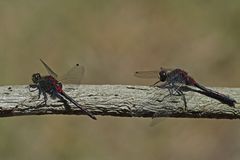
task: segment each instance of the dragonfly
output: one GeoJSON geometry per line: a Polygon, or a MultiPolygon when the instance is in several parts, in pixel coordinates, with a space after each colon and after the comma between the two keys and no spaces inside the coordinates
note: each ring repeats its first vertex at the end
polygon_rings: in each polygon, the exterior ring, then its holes
{"type": "Polygon", "coordinates": [[[39,73],[34,73],[32,76],[32,80],[33,84],[28,85],[35,90],[30,91],[34,91],[38,90],[38,98],[39,100],[42,94],[44,99],[43,103],[46,105],[48,99],[47,95],[49,95],[53,99],[57,98],[61,101],[66,104],[68,104],[68,101],[72,103],[90,117],[95,120],[96,120],[96,118],[91,112],[86,109],[76,101],[64,92],[63,87],[61,82],[63,82],[75,84],[79,84],[84,74],[84,68],[82,65],[76,64],[73,68],[72,66],[71,70],[61,77],[58,76],[41,58],[40,60],[42,64],[43,64],[47,71],[49,75],[45,75],[43,76],[39,73]]]}
{"type": "Polygon", "coordinates": [[[141,78],[156,78],[160,79],[155,83],[152,85],[162,88],[167,88],[169,91],[169,95],[179,95],[183,96],[184,103],[186,109],[186,99],[182,90],[181,89],[182,86],[190,86],[198,88],[201,92],[199,92],[211,98],[213,98],[219,101],[232,107],[234,107],[236,102],[236,100],[228,96],[208,88],[202,85],[193,79],[187,72],[183,70],[178,68],[174,69],[170,69],[162,68],[160,70],[156,71],[141,71],[135,72],[135,76],[141,78]],[[164,83],[160,85],[156,85],[161,82],[163,82],[164,83]]]}

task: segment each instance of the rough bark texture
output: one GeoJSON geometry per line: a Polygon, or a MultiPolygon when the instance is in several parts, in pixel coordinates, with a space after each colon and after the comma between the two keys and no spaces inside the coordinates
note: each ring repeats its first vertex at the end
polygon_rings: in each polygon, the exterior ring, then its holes
{"type": "MultiPolygon", "coordinates": [[[[181,96],[175,96],[167,97],[162,101],[163,97],[169,93],[166,89],[160,89],[155,87],[141,86],[115,85],[66,85],[64,88],[65,92],[94,114],[96,115],[126,117],[175,117],[198,118],[236,119],[240,119],[240,108],[239,101],[240,89],[218,88],[213,88],[222,93],[229,95],[237,101],[235,108],[224,104],[214,99],[205,96],[196,92],[191,91],[185,92],[188,107],[184,111],[184,103],[181,96]]],[[[64,106],[63,103],[58,101],[57,99],[53,100],[49,98],[48,102],[46,106],[41,106],[42,99],[37,99],[38,92],[29,92],[28,87],[25,85],[20,86],[4,86],[0,87],[0,117],[18,116],[25,115],[63,114],[68,115],[80,115],[83,113],[71,103],[70,107],[64,106]]]]}

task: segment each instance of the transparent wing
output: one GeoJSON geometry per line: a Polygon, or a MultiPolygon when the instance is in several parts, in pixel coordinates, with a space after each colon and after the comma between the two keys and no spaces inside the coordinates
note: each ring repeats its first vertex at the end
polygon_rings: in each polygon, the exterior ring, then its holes
{"type": "Polygon", "coordinates": [[[58,75],[45,63],[41,58],[40,60],[42,64],[43,64],[47,71],[50,75],[57,79],[58,75]]]}
{"type": "Polygon", "coordinates": [[[137,73],[136,71],[134,75],[139,78],[155,78],[155,79],[159,78],[159,72],[161,71],[137,71],[137,73]]]}
{"type": "Polygon", "coordinates": [[[84,66],[77,64],[71,68],[68,72],[59,78],[60,81],[67,84],[80,84],[85,72],[84,66]]]}

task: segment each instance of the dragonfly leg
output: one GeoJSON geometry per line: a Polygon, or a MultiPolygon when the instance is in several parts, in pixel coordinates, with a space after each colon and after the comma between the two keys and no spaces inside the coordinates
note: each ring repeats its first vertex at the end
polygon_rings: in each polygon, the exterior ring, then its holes
{"type": "Polygon", "coordinates": [[[51,91],[50,94],[51,99],[53,99],[60,98],[56,95],[58,94],[53,91],[51,91]]]}
{"type": "Polygon", "coordinates": [[[162,88],[167,88],[169,92],[170,93],[165,96],[160,100],[159,101],[161,102],[166,98],[170,96],[182,96],[182,97],[184,104],[184,110],[188,109],[187,108],[187,105],[186,98],[183,92],[182,90],[181,92],[181,87],[184,85],[175,85],[175,83],[165,83],[162,85],[157,87],[162,88]]]}
{"type": "Polygon", "coordinates": [[[172,87],[174,87],[169,90],[172,90],[172,95],[181,96],[182,96],[182,97],[184,104],[184,111],[188,110],[187,109],[187,103],[185,95],[181,89],[181,88],[183,85],[184,84],[178,85],[172,84],[172,87]]]}
{"type": "Polygon", "coordinates": [[[164,96],[161,100],[157,100],[157,101],[161,102],[166,98],[172,95],[170,94],[168,94],[164,96]]]}
{"type": "Polygon", "coordinates": [[[179,95],[180,97],[181,95],[184,103],[184,111],[188,110],[187,109],[187,103],[186,98],[184,94],[181,90],[177,90],[177,92],[179,95]]]}
{"type": "Polygon", "coordinates": [[[46,105],[47,103],[48,98],[47,97],[47,93],[41,90],[39,90],[39,98],[41,93],[43,94],[44,102],[43,100],[42,105],[46,105]]]}
{"type": "MultiPolygon", "coordinates": [[[[166,95],[160,100],[157,101],[161,102],[166,98],[172,95],[172,91],[170,90],[169,85],[168,83],[163,83],[165,84],[162,84],[156,87],[161,88],[167,88],[169,93],[169,94],[166,95]]],[[[158,82],[160,82],[159,80],[158,82]]],[[[156,82],[156,84],[157,84],[157,83],[156,82]]]]}
{"type": "Polygon", "coordinates": [[[160,84],[160,80],[156,82],[152,85],[149,86],[156,86],[159,82],[160,84]]]}
{"type": "Polygon", "coordinates": [[[42,102],[41,102],[36,106],[46,106],[47,104],[47,99],[48,101],[47,95],[45,91],[42,91],[42,89],[39,89],[38,98],[39,100],[41,96],[41,94],[43,94],[43,98],[44,98],[42,102]]]}
{"type": "Polygon", "coordinates": [[[41,88],[38,88],[38,99],[40,99],[42,93],[43,93],[41,88]]]}
{"type": "Polygon", "coordinates": [[[173,91],[174,93],[172,85],[168,83],[163,83],[165,84],[160,84],[162,85],[156,87],[163,88],[169,89],[168,90],[169,93],[166,95],[160,100],[157,101],[161,102],[166,98],[170,96],[174,95],[173,91]]]}

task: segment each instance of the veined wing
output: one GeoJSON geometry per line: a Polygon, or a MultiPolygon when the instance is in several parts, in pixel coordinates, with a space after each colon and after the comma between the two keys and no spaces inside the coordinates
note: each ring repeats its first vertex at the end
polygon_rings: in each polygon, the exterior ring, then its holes
{"type": "Polygon", "coordinates": [[[40,60],[42,64],[43,64],[47,71],[50,75],[57,79],[58,75],[45,63],[41,58],[40,60]]]}
{"type": "Polygon", "coordinates": [[[159,72],[161,71],[156,71],[158,70],[154,71],[139,71],[135,72],[135,74],[134,75],[139,78],[155,78],[155,79],[159,78],[159,72]]]}
{"type": "Polygon", "coordinates": [[[45,62],[41,59],[40,60],[41,62],[44,66],[49,74],[58,80],[64,83],[73,84],[80,84],[84,74],[85,68],[84,70],[84,66],[77,64],[72,67],[67,73],[62,76],[59,77],[45,62]]]}
{"type": "Polygon", "coordinates": [[[77,64],[75,65],[65,74],[59,78],[60,81],[67,84],[80,84],[85,72],[84,66],[77,64]]]}

